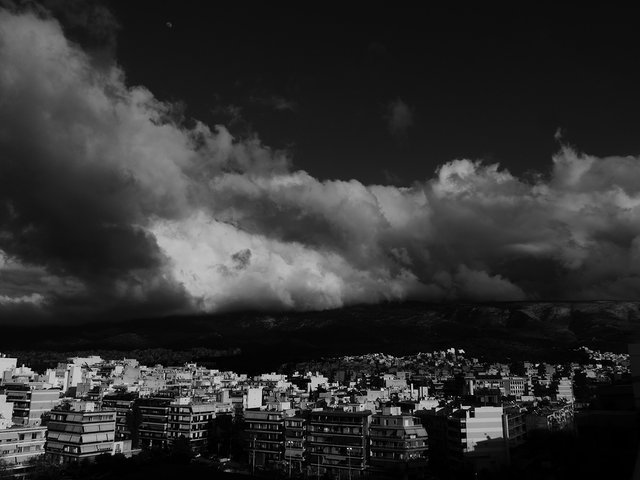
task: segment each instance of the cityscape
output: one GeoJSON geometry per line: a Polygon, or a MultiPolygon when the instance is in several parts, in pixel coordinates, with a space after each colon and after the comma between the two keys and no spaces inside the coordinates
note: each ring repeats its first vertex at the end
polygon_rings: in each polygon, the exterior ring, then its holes
{"type": "MultiPolygon", "coordinates": [[[[561,441],[570,456],[571,442],[598,439],[601,456],[594,462],[584,462],[595,476],[609,470],[631,479],[638,442],[640,345],[633,344],[627,353],[598,352],[583,346],[575,351],[575,362],[556,364],[516,361],[508,363],[486,362],[455,348],[399,357],[382,353],[326,358],[281,366],[280,371],[254,375],[208,368],[190,362],[179,366],[142,365],[134,358],[104,359],[96,355],[70,358],[39,373],[4,353],[0,357],[0,478],[87,478],[72,469],[93,464],[107,468],[103,457],[115,457],[124,462],[154,454],[154,462],[170,461],[186,469],[195,464],[212,476],[239,478],[250,475],[266,478],[397,478],[414,479],[515,478],[516,474],[549,479],[559,466],[550,459],[558,452],[531,449],[535,443],[561,441]]],[[[580,478],[594,478],[576,468],[580,478]]]]}

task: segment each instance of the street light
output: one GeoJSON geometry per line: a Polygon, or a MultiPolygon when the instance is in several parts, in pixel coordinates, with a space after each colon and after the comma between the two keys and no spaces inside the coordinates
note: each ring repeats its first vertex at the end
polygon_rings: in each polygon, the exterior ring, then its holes
{"type": "Polygon", "coordinates": [[[255,466],[256,444],[255,446],[256,439],[256,435],[254,435],[252,440],[253,445],[252,452],[252,476],[256,475],[255,474],[255,466]]]}
{"type": "Polygon", "coordinates": [[[346,450],[347,450],[348,460],[348,476],[349,480],[351,480],[351,462],[350,464],[351,453],[353,449],[352,447],[347,447],[346,450]]]}
{"type": "MultiPolygon", "coordinates": [[[[291,469],[292,457],[292,453],[291,451],[289,455],[288,466],[288,475],[290,479],[291,477],[291,473],[292,467],[291,469]]],[[[287,449],[291,449],[293,447],[294,443],[293,441],[289,440],[290,441],[286,441],[285,452],[285,459],[286,457],[287,449]]]]}

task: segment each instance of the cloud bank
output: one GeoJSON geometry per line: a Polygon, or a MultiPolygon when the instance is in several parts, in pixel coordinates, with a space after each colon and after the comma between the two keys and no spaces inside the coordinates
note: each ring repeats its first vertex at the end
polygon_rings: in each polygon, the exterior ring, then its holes
{"type": "Polygon", "coordinates": [[[0,12],[0,314],[31,312],[34,316],[79,317],[107,315],[151,315],[179,312],[213,312],[236,308],[323,309],[352,304],[411,299],[428,300],[618,299],[635,298],[640,290],[640,159],[635,157],[594,157],[564,146],[554,157],[549,173],[530,179],[519,178],[499,166],[462,158],[440,166],[433,177],[403,188],[350,181],[322,180],[292,168],[287,153],[271,150],[255,137],[235,140],[223,126],[210,127],[181,117],[179,107],[159,101],[144,87],[127,85],[124,73],[114,62],[97,62],[66,38],[59,22],[41,14],[0,12]]]}

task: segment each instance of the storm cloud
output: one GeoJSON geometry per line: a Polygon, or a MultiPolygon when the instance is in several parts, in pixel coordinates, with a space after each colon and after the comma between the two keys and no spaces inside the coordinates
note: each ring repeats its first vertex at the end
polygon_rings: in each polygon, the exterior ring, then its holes
{"type": "Polygon", "coordinates": [[[67,39],[59,23],[44,13],[0,11],[0,312],[45,316],[150,315],[177,312],[219,311],[232,308],[325,309],[351,304],[410,299],[430,300],[615,299],[635,298],[640,290],[640,163],[637,157],[594,157],[564,146],[553,158],[548,172],[521,179],[497,165],[461,158],[440,166],[433,177],[405,187],[363,184],[358,181],[321,180],[294,168],[286,152],[272,150],[255,137],[234,139],[224,126],[211,127],[182,117],[180,107],[158,100],[145,87],[127,85],[125,74],[114,62],[94,62],[89,54],[67,39]]]}

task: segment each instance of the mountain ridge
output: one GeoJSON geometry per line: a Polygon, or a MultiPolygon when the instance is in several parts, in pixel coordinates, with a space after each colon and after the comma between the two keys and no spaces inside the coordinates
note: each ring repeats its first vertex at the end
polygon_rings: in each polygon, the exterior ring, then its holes
{"type": "Polygon", "coordinates": [[[379,351],[401,354],[455,346],[479,355],[534,358],[555,354],[583,345],[605,350],[625,351],[628,343],[640,341],[640,302],[595,301],[591,302],[499,302],[432,304],[413,302],[353,306],[334,310],[307,312],[240,312],[212,315],[174,316],[68,325],[30,326],[5,326],[0,337],[0,350],[36,350],[79,351],[107,349],[124,351],[143,348],[187,349],[197,347],[220,349],[240,349],[246,358],[278,358],[283,360],[379,351]]]}

